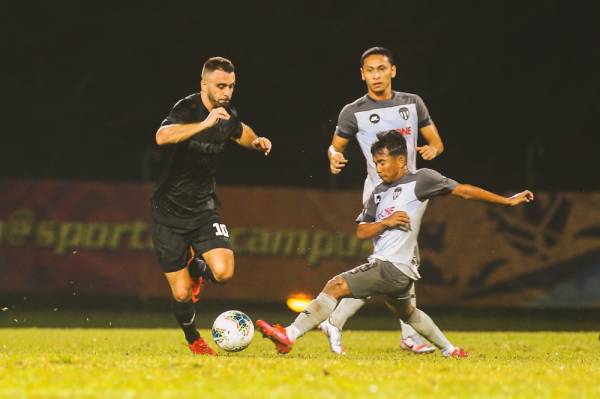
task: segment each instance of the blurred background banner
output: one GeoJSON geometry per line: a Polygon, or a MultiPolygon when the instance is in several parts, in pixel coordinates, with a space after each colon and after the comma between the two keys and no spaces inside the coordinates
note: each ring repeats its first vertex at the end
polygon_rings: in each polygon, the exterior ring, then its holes
{"type": "MultiPolygon", "coordinates": [[[[447,306],[599,307],[600,300],[600,258],[600,193],[557,192],[552,194],[538,194],[535,202],[526,207],[510,209],[447,197],[432,200],[423,222],[420,238],[423,276],[417,287],[419,304],[447,306]]],[[[169,296],[168,288],[152,250],[148,201],[152,188],[151,184],[94,182],[5,180],[0,182],[0,292],[12,294],[110,295],[144,298],[169,296]]],[[[354,220],[360,210],[361,192],[225,186],[219,189],[222,206],[221,211],[236,253],[236,276],[230,284],[208,287],[204,298],[280,302],[293,293],[317,294],[329,278],[363,262],[371,251],[371,243],[357,240],[354,235],[354,220]]]]}

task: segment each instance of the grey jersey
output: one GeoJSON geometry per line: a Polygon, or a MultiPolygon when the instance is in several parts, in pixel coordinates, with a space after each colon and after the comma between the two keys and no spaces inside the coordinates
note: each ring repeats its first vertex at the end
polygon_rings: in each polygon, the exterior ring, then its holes
{"type": "Polygon", "coordinates": [[[366,160],[368,176],[363,194],[363,202],[366,202],[366,196],[370,194],[373,188],[381,182],[376,172],[375,166],[370,151],[371,146],[377,139],[376,134],[384,131],[395,130],[405,138],[407,143],[407,163],[409,171],[414,172],[416,168],[416,151],[419,129],[432,123],[428,110],[421,98],[415,94],[392,91],[392,98],[388,100],[378,101],[372,99],[366,95],[345,106],[340,113],[336,130],[337,135],[346,138],[356,137],[366,160]]]}
{"type": "Polygon", "coordinates": [[[413,173],[408,173],[396,182],[390,184],[380,183],[372,193],[365,208],[356,221],[360,223],[368,223],[380,221],[397,211],[405,211],[410,217],[411,230],[405,231],[398,228],[388,229],[373,239],[374,251],[369,260],[377,259],[391,262],[404,273],[413,279],[419,279],[418,267],[420,262],[417,238],[419,233],[422,217],[426,209],[429,199],[434,196],[446,194],[454,189],[458,183],[431,169],[421,169],[413,173]]]}

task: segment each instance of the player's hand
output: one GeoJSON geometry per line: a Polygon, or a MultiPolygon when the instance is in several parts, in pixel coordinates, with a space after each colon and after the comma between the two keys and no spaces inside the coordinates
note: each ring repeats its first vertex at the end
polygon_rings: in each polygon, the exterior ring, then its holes
{"type": "Polygon", "coordinates": [[[389,228],[398,228],[407,231],[411,229],[410,222],[410,218],[408,214],[404,211],[396,211],[386,218],[382,219],[381,222],[383,225],[389,228]]]}
{"type": "Polygon", "coordinates": [[[421,156],[424,160],[431,160],[435,158],[439,153],[437,148],[433,146],[427,145],[423,146],[417,147],[417,150],[421,156]]]}
{"type": "Polygon", "coordinates": [[[253,148],[264,153],[265,157],[266,156],[270,153],[272,146],[272,144],[269,139],[268,139],[264,137],[257,137],[257,138],[253,140],[251,144],[253,148]]]}
{"type": "Polygon", "coordinates": [[[531,191],[527,190],[526,190],[508,198],[509,202],[508,203],[509,206],[515,206],[520,204],[524,202],[528,203],[534,200],[534,195],[531,191]]]}
{"type": "Polygon", "coordinates": [[[208,128],[215,126],[218,123],[220,119],[228,120],[230,117],[229,113],[223,107],[219,107],[211,110],[209,114],[205,119],[204,122],[208,128]]]}
{"type": "Polygon", "coordinates": [[[348,161],[344,156],[343,153],[337,152],[335,152],[330,158],[330,170],[332,174],[339,174],[348,161]]]}

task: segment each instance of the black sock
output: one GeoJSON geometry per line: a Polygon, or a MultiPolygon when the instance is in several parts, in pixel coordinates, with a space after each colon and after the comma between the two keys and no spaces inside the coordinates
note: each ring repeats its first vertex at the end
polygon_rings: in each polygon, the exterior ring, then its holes
{"type": "Polygon", "coordinates": [[[220,282],[216,281],[211,269],[210,268],[201,256],[195,256],[193,260],[188,268],[191,276],[195,278],[202,276],[205,280],[210,281],[216,283],[220,282]]]}
{"type": "Polygon", "coordinates": [[[185,335],[186,340],[191,343],[200,337],[200,335],[196,328],[195,321],[195,311],[193,303],[191,301],[185,302],[178,302],[173,300],[172,304],[173,312],[177,321],[182,329],[185,335]]]}

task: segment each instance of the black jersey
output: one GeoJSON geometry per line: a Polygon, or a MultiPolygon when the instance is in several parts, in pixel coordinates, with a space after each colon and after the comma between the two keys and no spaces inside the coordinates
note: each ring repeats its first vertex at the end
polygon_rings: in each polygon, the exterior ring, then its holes
{"type": "MultiPolygon", "coordinates": [[[[231,117],[229,120],[221,120],[214,126],[201,132],[182,142],[172,145],[168,145],[163,148],[166,152],[161,176],[152,196],[152,213],[155,221],[164,225],[189,229],[197,228],[202,219],[202,211],[216,207],[215,186],[215,178],[218,156],[223,150],[227,141],[240,137],[242,132],[242,123],[238,120],[236,111],[232,108],[226,108],[231,117]]],[[[161,126],[173,124],[185,124],[201,122],[208,116],[209,112],[201,101],[200,94],[195,93],[177,102],[161,126]]]]}

